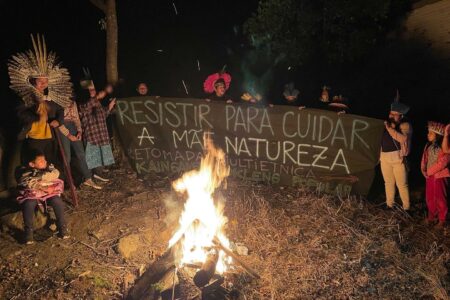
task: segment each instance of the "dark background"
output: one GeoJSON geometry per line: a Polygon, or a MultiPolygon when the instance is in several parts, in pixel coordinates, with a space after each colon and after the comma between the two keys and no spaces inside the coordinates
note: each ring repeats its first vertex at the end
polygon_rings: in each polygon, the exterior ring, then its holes
{"type": "MultiPolygon", "coordinates": [[[[242,66],[252,49],[242,31],[242,24],[257,9],[258,0],[240,1],[147,1],[143,0],[124,1],[118,0],[117,7],[119,34],[119,76],[124,82],[118,89],[119,96],[134,96],[137,82],[142,81],[148,82],[151,95],[181,97],[186,96],[182,82],[183,79],[188,87],[190,97],[203,97],[202,84],[207,75],[219,70],[226,64],[227,70],[233,77],[231,94],[236,98],[243,92],[242,66]],[[197,58],[202,70],[197,69],[197,58]],[[177,15],[172,3],[176,3],[177,15]]],[[[416,41],[399,39],[392,37],[373,49],[364,60],[347,65],[332,65],[319,60],[288,70],[285,64],[274,67],[258,61],[254,76],[270,67],[272,80],[265,97],[276,104],[281,97],[283,83],[293,79],[301,92],[301,100],[310,106],[315,106],[323,84],[331,86],[331,95],[342,94],[350,99],[352,112],[370,117],[385,118],[396,89],[400,89],[401,101],[411,106],[410,118],[415,130],[411,160],[416,171],[422,150],[426,140],[426,120],[449,121],[450,101],[448,61],[432,55],[429,45],[416,41]]],[[[82,74],[82,67],[89,67],[97,87],[101,88],[105,83],[105,34],[99,23],[102,13],[87,0],[72,0],[8,1],[0,0],[0,30],[2,41],[0,47],[0,94],[1,100],[0,123],[9,143],[13,143],[18,127],[15,109],[20,101],[9,88],[9,81],[6,64],[12,54],[31,49],[30,33],[45,33],[47,48],[56,52],[70,72],[76,87],[82,74]]]]}

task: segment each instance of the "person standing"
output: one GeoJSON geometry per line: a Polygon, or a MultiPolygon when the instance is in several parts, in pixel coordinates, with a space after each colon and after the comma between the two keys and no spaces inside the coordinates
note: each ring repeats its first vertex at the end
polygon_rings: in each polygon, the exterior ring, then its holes
{"type": "Polygon", "coordinates": [[[106,91],[101,91],[97,94],[96,89],[92,86],[88,89],[89,93],[89,98],[86,103],[79,104],[79,112],[81,124],[83,132],[83,139],[85,143],[85,150],[87,166],[91,170],[95,169],[93,177],[97,179],[105,182],[110,180],[104,178],[99,175],[99,171],[103,166],[107,166],[114,163],[114,159],[111,146],[106,123],[106,118],[115,105],[116,101],[112,100],[106,108],[101,105],[101,101],[106,95],[106,91]]]}
{"type": "Polygon", "coordinates": [[[409,153],[410,149],[412,133],[412,127],[405,117],[409,110],[408,106],[395,100],[391,105],[388,121],[385,121],[385,129],[382,136],[380,157],[381,169],[385,184],[386,202],[388,208],[393,208],[396,192],[395,188],[398,188],[404,211],[410,210],[410,199],[408,183],[407,157],[409,153]]]}
{"type": "Polygon", "coordinates": [[[138,96],[148,96],[148,92],[149,92],[147,84],[143,82],[141,82],[137,85],[136,90],[137,94],[138,92],[138,96]]]}
{"type": "Polygon", "coordinates": [[[56,54],[52,52],[47,53],[44,37],[37,35],[37,43],[33,36],[31,36],[34,51],[31,50],[25,53],[19,53],[13,56],[8,63],[8,71],[11,82],[10,88],[16,92],[23,100],[24,104],[19,110],[19,118],[23,126],[19,136],[19,140],[24,140],[24,144],[22,148],[22,162],[25,163],[30,160],[28,156],[33,150],[38,150],[44,153],[51,163],[56,163],[56,155],[53,129],[62,126],[64,118],[64,113],[63,108],[70,104],[70,98],[73,92],[68,71],[60,66],[56,59],[56,54]]]}
{"type": "Polygon", "coordinates": [[[428,124],[428,134],[427,136],[428,142],[424,150],[421,163],[421,171],[426,180],[426,201],[428,213],[425,223],[428,224],[435,221],[436,215],[438,218],[438,222],[435,226],[440,229],[444,227],[448,210],[447,203],[447,197],[448,177],[450,177],[450,171],[448,165],[450,161],[450,155],[445,153],[441,147],[442,139],[444,135],[444,129],[445,125],[440,123],[430,121],[428,124]]]}
{"type": "Polygon", "coordinates": [[[227,92],[230,87],[231,81],[231,77],[228,73],[224,72],[220,72],[209,75],[206,79],[203,84],[203,88],[206,95],[206,102],[215,101],[224,101],[227,103],[231,103],[233,102],[228,95],[227,92]]]}
{"type": "Polygon", "coordinates": [[[92,173],[87,166],[83,142],[81,141],[82,137],[82,130],[77,107],[75,101],[72,102],[64,111],[64,126],[61,126],[58,133],[60,136],[66,159],[68,166],[70,165],[72,150],[75,155],[83,181],[82,184],[99,190],[103,189],[92,180],[92,173]]]}

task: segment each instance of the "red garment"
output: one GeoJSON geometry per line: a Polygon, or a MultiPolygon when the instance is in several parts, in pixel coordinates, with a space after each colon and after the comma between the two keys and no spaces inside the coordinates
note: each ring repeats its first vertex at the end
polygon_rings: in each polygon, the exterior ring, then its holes
{"type": "Polygon", "coordinates": [[[428,160],[428,149],[429,145],[427,145],[424,150],[421,163],[421,169],[426,171],[428,177],[429,176],[434,176],[435,178],[439,178],[450,177],[450,170],[448,166],[449,166],[450,160],[450,155],[443,152],[441,148],[438,155],[437,162],[431,166],[428,170],[426,168],[428,160]]]}
{"type": "Polygon", "coordinates": [[[231,76],[227,73],[221,73],[223,74],[217,73],[215,73],[208,76],[203,85],[205,93],[206,93],[210,94],[214,92],[214,85],[218,79],[223,79],[225,82],[225,90],[228,90],[231,82],[231,76]]]}
{"type": "Polygon", "coordinates": [[[428,211],[428,218],[430,221],[435,219],[437,214],[440,221],[445,221],[448,209],[447,204],[447,191],[448,179],[444,177],[445,178],[438,178],[431,176],[426,179],[426,200],[428,211]]]}
{"type": "Polygon", "coordinates": [[[83,135],[83,139],[91,144],[100,146],[105,145],[109,145],[110,143],[106,121],[106,117],[109,115],[108,107],[103,107],[100,102],[100,101],[93,97],[86,103],[79,105],[79,112],[83,135]]]}

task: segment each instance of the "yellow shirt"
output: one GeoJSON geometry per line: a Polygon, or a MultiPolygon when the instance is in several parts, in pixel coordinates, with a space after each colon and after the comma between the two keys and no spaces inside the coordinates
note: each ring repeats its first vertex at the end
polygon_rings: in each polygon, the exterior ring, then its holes
{"type": "Polygon", "coordinates": [[[33,122],[30,130],[27,135],[29,138],[36,139],[48,139],[52,138],[52,135],[50,126],[47,121],[48,121],[48,119],[47,106],[45,102],[43,102],[39,104],[37,112],[39,115],[39,121],[35,122],[33,122]]]}

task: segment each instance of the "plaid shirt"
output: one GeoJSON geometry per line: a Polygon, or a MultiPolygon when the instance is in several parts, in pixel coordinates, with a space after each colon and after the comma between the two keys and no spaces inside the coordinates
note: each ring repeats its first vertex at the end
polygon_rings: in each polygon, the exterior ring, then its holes
{"type": "Polygon", "coordinates": [[[94,145],[108,145],[110,142],[106,122],[106,118],[109,114],[108,107],[102,107],[100,101],[93,97],[86,103],[79,105],[79,113],[82,127],[83,135],[83,139],[87,142],[94,145]]]}

